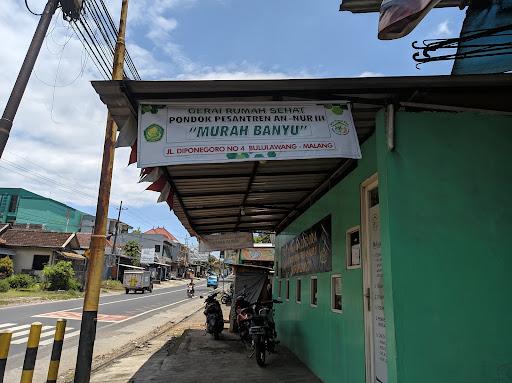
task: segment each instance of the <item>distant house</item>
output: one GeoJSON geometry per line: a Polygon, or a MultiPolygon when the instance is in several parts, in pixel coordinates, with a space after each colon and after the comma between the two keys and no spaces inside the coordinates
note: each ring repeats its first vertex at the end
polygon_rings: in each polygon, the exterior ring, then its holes
{"type": "Polygon", "coordinates": [[[14,228],[9,225],[0,226],[0,257],[8,256],[13,260],[14,270],[15,273],[24,273],[34,275],[40,275],[45,265],[49,264],[51,265],[61,260],[71,261],[77,278],[83,283],[85,281],[86,257],[75,252],[81,248],[75,233],[52,232],[34,229],[30,229],[14,228]]]}
{"type": "Polygon", "coordinates": [[[156,234],[161,235],[168,239],[169,241],[174,242],[178,242],[177,238],[171,233],[166,229],[163,227],[156,227],[158,228],[153,228],[143,233],[146,234],[156,234]]]}
{"type": "MultiPolygon", "coordinates": [[[[96,216],[89,214],[83,214],[82,219],[80,225],[79,231],[83,233],[93,233],[94,229],[95,222],[96,216]]],[[[107,218],[107,225],[106,234],[114,234],[116,229],[116,224],[117,220],[112,218],[107,218]]],[[[121,221],[120,220],[117,229],[118,233],[124,233],[128,232],[133,227],[128,224],[121,221]]]]}
{"type": "Polygon", "coordinates": [[[31,192],[21,188],[0,188],[0,223],[25,224],[37,224],[42,225],[43,229],[48,231],[67,232],[74,232],[79,231],[82,219],[84,213],[60,202],[54,200],[31,192]]]}
{"type": "Polygon", "coordinates": [[[142,265],[146,267],[153,272],[153,277],[157,280],[164,280],[174,276],[180,275],[179,270],[179,258],[181,249],[181,245],[173,235],[164,228],[156,228],[143,233],[122,233],[118,235],[117,242],[119,245],[123,245],[130,241],[135,241],[139,243],[142,249],[142,253],[146,255],[141,261],[142,265]],[[152,259],[146,258],[148,254],[152,259]]]}

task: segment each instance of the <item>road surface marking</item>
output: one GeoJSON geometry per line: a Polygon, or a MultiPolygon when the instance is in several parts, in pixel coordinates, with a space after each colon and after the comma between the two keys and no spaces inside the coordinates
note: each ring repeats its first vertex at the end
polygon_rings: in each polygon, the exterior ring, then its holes
{"type": "MultiPolygon", "coordinates": [[[[55,331],[55,326],[43,326],[42,329],[44,330],[48,330],[50,331],[45,331],[41,333],[41,339],[48,338],[40,342],[39,345],[44,345],[52,343],[55,331]]],[[[16,345],[26,343],[28,339],[29,330],[22,331],[17,331],[12,334],[12,338],[14,339],[11,343],[16,345]],[[23,336],[22,338],[18,339],[13,338],[20,338],[18,337],[23,336]]],[[[66,327],[66,336],[68,336],[68,331],[74,330],[74,327],[66,327]]],[[[22,326],[16,326],[19,327],[30,327],[30,325],[24,325],[22,326]]],[[[69,333],[69,335],[75,334],[76,330],[75,332],[69,333]]]]}
{"type": "MultiPolygon", "coordinates": [[[[156,296],[170,294],[182,291],[186,291],[188,289],[186,288],[184,289],[180,289],[167,292],[159,293],[154,294],[152,293],[148,295],[143,294],[143,295],[137,297],[120,300],[109,302],[99,303],[99,306],[109,305],[112,304],[125,302],[146,298],[154,297],[156,296]]],[[[61,310],[58,312],[63,312],[76,310],[80,309],[80,311],[83,307],[84,306],[81,306],[77,307],[61,310]]],[[[205,287],[205,284],[200,284],[202,285],[197,285],[197,287],[205,287]]],[[[35,315],[32,317],[36,317],[39,315],[35,315]]]]}
{"type": "Polygon", "coordinates": [[[5,324],[0,324],[0,329],[3,329],[1,328],[12,326],[16,324],[14,323],[3,323],[5,324]]]}
{"type": "MultiPolygon", "coordinates": [[[[33,317],[57,318],[63,318],[73,320],[81,320],[82,316],[82,312],[58,311],[54,311],[56,312],[52,312],[35,315],[33,317]]],[[[97,322],[121,322],[131,317],[123,315],[99,314],[98,313],[97,318],[97,322]]]]}
{"type": "MultiPolygon", "coordinates": [[[[72,332],[68,333],[66,332],[64,339],[65,342],[66,340],[74,337],[80,334],[80,330],[79,330],[72,332]]],[[[51,338],[40,342],[41,347],[42,346],[43,346],[51,344],[53,341],[53,339],[51,338]]],[[[71,327],[70,329],[72,329],[71,327]]]]}
{"type": "Polygon", "coordinates": [[[25,324],[27,325],[23,325],[12,327],[6,328],[3,330],[8,330],[12,332],[16,332],[14,331],[23,329],[28,328],[32,325],[29,324],[25,324]]]}
{"type": "MultiPolygon", "coordinates": [[[[12,334],[12,338],[20,337],[20,336],[29,334],[29,331],[31,330],[23,330],[25,331],[16,332],[12,334]]],[[[49,329],[54,328],[54,326],[42,326],[42,330],[46,330],[49,329]]]]}
{"type": "MultiPolygon", "coordinates": [[[[190,298],[189,298],[178,301],[170,304],[158,307],[138,314],[131,317],[126,318],[126,319],[119,322],[117,323],[122,323],[128,320],[136,318],[151,312],[158,310],[175,305],[186,301],[190,301],[190,298]]],[[[192,299],[196,298],[197,297],[193,297],[192,299]]]]}

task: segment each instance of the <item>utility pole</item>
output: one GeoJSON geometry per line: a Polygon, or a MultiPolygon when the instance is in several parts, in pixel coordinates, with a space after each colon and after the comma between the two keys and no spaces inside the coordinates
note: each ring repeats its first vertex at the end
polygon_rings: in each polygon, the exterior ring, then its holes
{"type": "Polygon", "coordinates": [[[122,206],[123,202],[121,200],[118,210],[118,215],[117,220],[115,226],[114,238],[112,252],[111,254],[114,255],[117,266],[116,277],[117,280],[119,280],[119,269],[120,258],[118,259],[116,255],[116,245],[118,232],[118,228],[120,220],[121,211],[123,210],[127,210],[127,208],[123,208],[122,206]]]}
{"type": "MultiPolygon", "coordinates": [[[[96,333],[98,308],[101,282],[104,260],[104,254],[106,239],[106,231],[114,158],[115,142],[117,127],[109,113],[107,117],[101,175],[99,188],[94,232],[91,239],[90,258],[87,274],[87,286],[84,301],[74,383],[89,383],[90,379],[94,345],[96,333]]],[[[122,0],[122,4],[119,29],[116,45],[112,75],[112,80],[122,80],[125,54],[125,40],[128,4],[128,0],[122,0]]]]}
{"type": "Polygon", "coordinates": [[[40,19],[34,34],[30,45],[19,73],[4,110],[0,123],[0,159],[7,143],[13,123],[16,114],[30,77],[32,72],[50,23],[59,3],[59,0],[48,0],[40,19]]]}

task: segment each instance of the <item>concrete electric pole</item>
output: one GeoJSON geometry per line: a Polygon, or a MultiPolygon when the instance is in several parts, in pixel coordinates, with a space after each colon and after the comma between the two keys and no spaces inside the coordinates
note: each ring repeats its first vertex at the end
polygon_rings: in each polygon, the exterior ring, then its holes
{"type": "Polygon", "coordinates": [[[1,158],[9,137],[13,122],[32,72],[50,23],[57,8],[60,4],[62,8],[63,14],[68,20],[74,20],[79,19],[83,0],[48,0],[40,19],[28,50],[21,68],[6,105],[0,123],[0,158],[1,158]]]}
{"type": "MultiPolygon", "coordinates": [[[[87,286],[84,301],[74,383],[89,383],[90,379],[94,345],[95,341],[101,281],[103,272],[106,237],[106,233],[114,157],[115,143],[117,127],[109,113],[107,119],[103,155],[94,231],[91,239],[90,256],[87,273],[87,286]]],[[[128,5],[128,0],[122,0],[120,22],[115,51],[112,75],[112,80],[122,80],[124,72],[125,40],[128,5]]]]}

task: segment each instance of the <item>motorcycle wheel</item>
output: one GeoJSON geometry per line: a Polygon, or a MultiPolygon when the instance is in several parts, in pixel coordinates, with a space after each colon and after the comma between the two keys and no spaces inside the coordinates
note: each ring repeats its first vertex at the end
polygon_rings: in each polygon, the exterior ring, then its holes
{"type": "Polygon", "coordinates": [[[221,303],[226,304],[227,302],[226,296],[222,296],[221,299],[221,303]]]}
{"type": "Polygon", "coordinates": [[[260,367],[264,367],[265,365],[265,348],[264,344],[261,340],[257,340],[255,343],[255,354],[257,363],[260,367]]]}
{"type": "Polygon", "coordinates": [[[214,333],[214,338],[215,340],[219,340],[220,338],[220,334],[217,332],[214,333]]]}

